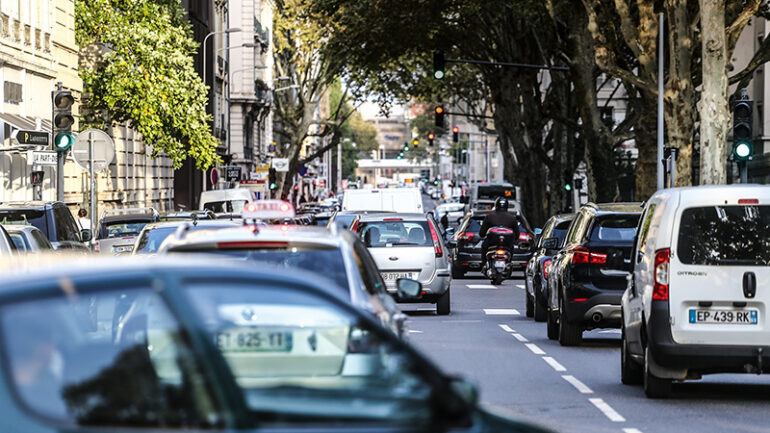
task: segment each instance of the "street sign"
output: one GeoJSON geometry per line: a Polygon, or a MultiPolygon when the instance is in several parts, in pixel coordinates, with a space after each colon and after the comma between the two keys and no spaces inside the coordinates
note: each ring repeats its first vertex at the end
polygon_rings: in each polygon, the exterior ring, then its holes
{"type": "Polygon", "coordinates": [[[227,182],[238,182],[241,178],[241,173],[242,167],[238,166],[226,166],[225,169],[225,178],[227,182]]]}
{"type": "Polygon", "coordinates": [[[101,171],[107,168],[113,161],[115,157],[115,149],[113,140],[108,134],[101,130],[95,129],[88,129],[78,134],[72,147],[72,156],[75,162],[82,170],[89,171],[90,159],[93,158],[93,168],[95,172],[101,171]],[[90,146],[91,143],[93,148],[91,153],[90,146]]]}
{"type": "Polygon", "coordinates": [[[257,165],[254,170],[254,171],[250,173],[250,180],[266,180],[268,176],[270,168],[270,165],[264,164],[266,165],[257,165]]]}
{"type": "Polygon", "coordinates": [[[289,170],[289,162],[288,158],[273,158],[272,161],[272,165],[278,173],[279,172],[288,172],[289,170]]]}
{"type": "Polygon", "coordinates": [[[212,168],[210,174],[210,178],[212,185],[214,185],[218,184],[220,176],[217,168],[212,168]]]}
{"type": "Polygon", "coordinates": [[[294,209],[291,203],[280,200],[261,200],[246,204],[242,212],[242,216],[244,220],[255,219],[274,219],[293,218],[295,215],[294,209]]]}
{"type": "Polygon", "coordinates": [[[49,134],[43,131],[23,130],[13,130],[11,133],[11,139],[18,141],[19,144],[38,145],[49,145],[49,134]]]}
{"type": "Polygon", "coordinates": [[[51,151],[27,151],[27,165],[42,165],[57,166],[57,152],[51,151]]]}
{"type": "Polygon", "coordinates": [[[274,154],[276,151],[276,144],[275,142],[271,142],[268,146],[268,151],[270,154],[274,154]]]}

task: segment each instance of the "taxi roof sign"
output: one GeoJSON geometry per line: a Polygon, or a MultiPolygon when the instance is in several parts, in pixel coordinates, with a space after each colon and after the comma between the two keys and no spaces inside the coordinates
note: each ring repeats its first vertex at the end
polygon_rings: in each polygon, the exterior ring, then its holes
{"type": "Polygon", "coordinates": [[[249,219],[259,219],[263,220],[270,219],[278,219],[293,218],[295,214],[294,208],[291,203],[280,200],[261,200],[247,203],[244,207],[242,213],[242,217],[244,220],[249,219]]]}

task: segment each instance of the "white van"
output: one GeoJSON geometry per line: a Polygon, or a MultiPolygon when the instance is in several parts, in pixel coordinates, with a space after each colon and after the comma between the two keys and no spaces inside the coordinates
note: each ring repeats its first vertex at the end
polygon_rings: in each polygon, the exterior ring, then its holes
{"type": "Polygon", "coordinates": [[[418,188],[391,188],[387,189],[376,189],[346,190],[344,194],[342,208],[343,211],[382,211],[412,213],[424,213],[423,206],[422,197],[418,188]]]}
{"type": "Polygon", "coordinates": [[[622,299],[622,315],[621,380],[626,384],[643,383],[647,397],[658,398],[670,395],[672,380],[699,379],[703,373],[760,373],[770,366],[770,186],[750,185],[722,185],[660,190],[646,203],[635,241],[634,270],[622,299]]]}
{"type": "Polygon", "coordinates": [[[201,192],[199,206],[199,210],[210,210],[217,214],[236,214],[240,215],[245,204],[254,200],[253,194],[249,189],[243,188],[235,188],[233,189],[225,189],[205,191],[201,192]]]}

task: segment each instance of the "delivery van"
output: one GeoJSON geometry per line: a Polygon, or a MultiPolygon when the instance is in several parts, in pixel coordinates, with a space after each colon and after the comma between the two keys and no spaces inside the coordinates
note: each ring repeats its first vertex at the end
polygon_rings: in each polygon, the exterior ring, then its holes
{"type": "Polygon", "coordinates": [[[374,189],[346,190],[344,194],[342,208],[343,211],[382,211],[412,213],[424,213],[422,198],[418,188],[393,188],[391,189],[374,189]]]}

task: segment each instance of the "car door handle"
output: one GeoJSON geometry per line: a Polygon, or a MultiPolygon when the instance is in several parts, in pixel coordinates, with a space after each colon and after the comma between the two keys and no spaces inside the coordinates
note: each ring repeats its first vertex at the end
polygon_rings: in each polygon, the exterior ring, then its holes
{"type": "Polygon", "coordinates": [[[746,298],[753,298],[756,294],[756,275],[752,272],[746,272],[743,276],[743,291],[746,298]]]}
{"type": "Polygon", "coordinates": [[[393,256],[389,257],[389,260],[393,261],[397,261],[398,259],[398,257],[396,256],[393,256]]]}

